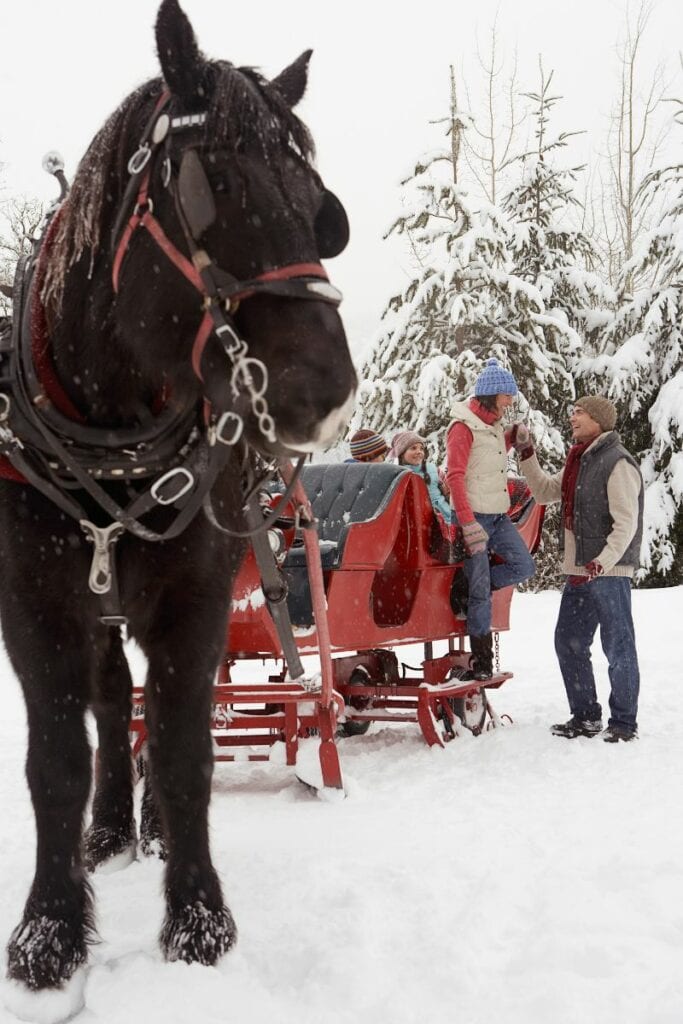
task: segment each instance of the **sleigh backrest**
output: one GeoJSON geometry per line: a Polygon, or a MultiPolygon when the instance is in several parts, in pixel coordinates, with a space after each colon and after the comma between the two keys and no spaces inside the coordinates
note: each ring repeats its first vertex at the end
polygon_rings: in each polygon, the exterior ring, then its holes
{"type": "Polygon", "coordinates": [[[317,519],[320,540],[327,549],[335,548],[334,564],[339,564],[350,529],[356,524],[374,521],[387,510],[396,494],[400,479],[408,472],[402,467],[387,464],[353,463],[312,465],[303,469],[302,482],[317,519]]]}

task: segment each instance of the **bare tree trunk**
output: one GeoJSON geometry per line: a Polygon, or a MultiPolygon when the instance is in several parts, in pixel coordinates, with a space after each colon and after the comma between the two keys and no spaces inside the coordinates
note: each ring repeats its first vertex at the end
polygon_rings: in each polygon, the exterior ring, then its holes
{"type": "Polygon", "coordinates": [[[1,211],[4,224],[0,223],[0,283],[3,287],[0,293],[0,314],[8,313],[11,304],[7,296],[7,290],[11,296],[11,286],[17,261],[21,256],[30,253],[33,238],[39,227],[44,215],[44,209],[40,201],[18,197],[4,202],[1,211]]]}
{"type": "MultiPolygon", "coordinates": [[[[490,202],[495,204],[499,191],[499,177],[501,172],[510,161],[510,154],[517,131],[525,116],[518,114],[517,106],[518,94],[516,78],[517,74],[517,58],[515,53],[509,79],[505,86],[501,86],[499,79],[504,72],[505,60],[498,55],[497,14],[491,29],[489,52],[484,59],[479,53],[479,64],[484,74],[485,114],[480,118],[474,117],[474,133],[479,140],[478,146],[468,135],[465,140],[466,159],[470,170],[490,202]]],[[[470,95],[467,89],[468,106],[473,110],[470,95]]]]}
{"type": "MultiPolygon", "coordinates": [[[[627,15],[625,40],[619,49],[620,73],[618,101],[612,115],[608,143],[608,153],[612,190],[609,209],[604,210],[603,231],[609,255],[610,283],[616,285],[623,266],[633,257],[638,238],[647,227],[650,203],[637,203],[638,184],[652,167],[661,140],[653,135],[655,113],[662,99],[664,87],[664,73],[661,64],[653,72],[642,100],[640,60],[643,40],[652,10],[652,0],[642,0],[635,23],[627,15]],[[620,243],[620,254],[614,251],[615,234],[620,243]],[[609,220],[614,222],[615,230],[610,229],[609,220]]],[[[627,273],[621,283],[624,293],[631,294],[635,283],[631,273],[627,273]]]]}

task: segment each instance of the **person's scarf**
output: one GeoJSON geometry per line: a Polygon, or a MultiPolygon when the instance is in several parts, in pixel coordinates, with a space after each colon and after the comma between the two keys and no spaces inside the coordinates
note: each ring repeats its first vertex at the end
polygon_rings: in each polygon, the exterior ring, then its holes
{"type": "Polygon", "coordinates": [[[564,518],[564,525],[567,530],[573,531],[575,490],[580,466],[580,460],[582,455],[593,441],[588,441],[583,443],[574,444],[569,451],[564,470],[561,487],[562,503],[564,518]]]}

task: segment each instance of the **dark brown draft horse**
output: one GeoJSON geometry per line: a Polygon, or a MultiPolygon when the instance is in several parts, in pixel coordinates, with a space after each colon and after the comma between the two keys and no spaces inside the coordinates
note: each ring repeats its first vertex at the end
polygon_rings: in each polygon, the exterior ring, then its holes
{"type": "Polygon", "coordinates": [[[39,249],[20,273],[16,293],[10,386],[0,390],[0,601],[4,642],[25,694],[29,731],[27,774],[37,826],[36,871],[25,909],[8,945],[8,975],[33,991],[61,987],[86,960],[95,925],[86,869],[136,849],[132,772],[128,741],[131,681],[118,626],[123,622],[147,656],[146,704],[150,737],[149,771],[166,854],[166,914],[160,939],[165,958],[212,965],[232,946],[237,932],[211,859],[206,825],[213,763],[209,719],[214,677],[223,642],[232,583],[244,553],[243,520],[246,487],[257,487],[261,469],[280,456],[326,446],[336,439],[349,417],[356,381],[338,311],[339,294],[329,283],[319,260],[342,251],[349,232],[343,208],[314,170],[312,139],[292,110],[305,90],[309,51],[269,83],[254,70],[204,58],[177,0],[163,0],[157,17],[156,40],[162,75],[131,94],[97,134],[81,162],[71,191],[52,217],[39,249]],[[91,706],[97,720],[99,751],[92,824],[82,833],[93,772],[84,716],[91,706]]]}

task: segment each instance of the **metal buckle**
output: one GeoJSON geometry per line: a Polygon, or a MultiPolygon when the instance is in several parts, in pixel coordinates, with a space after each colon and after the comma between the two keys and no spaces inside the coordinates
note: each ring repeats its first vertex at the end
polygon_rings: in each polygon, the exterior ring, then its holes
{"type": "Polygon", "coordinates": [[[92,592],[99,595],[108,594],[111,588],[113,577],[111,559],[111,549],[124,531],[123,524],[116,522],[105,528],[96,526],[88,520],[83,519],[78,522],[88,539],[94,546],[93,554],[89,579],[89,587],[92,592]]]}
{"type": "Polygon", "coordinates": [[[235,445],[242,435],[244,425],[242,417],[236,413],[231,411],[227,411],[220,416],[216,425],[212,428],[209,438],[209,444],[214,445],[217,441],[227,446],[231,446],[235,445]],[[226,435],[226,428],[231,427],[232,431],[231,435],[226,435]]]}
{"type": "Polygon", "coordinates": [[[150,492],[155,501],[160,505],[164,506],[172,504],[186,494],[194,485],[195,480],[193,475],[186,467],[175,467],[164,474],[151,486],[150,492]],[[175,494],[164,498],[159,491],[162,487],[177,476],[184,476],[185,482],[175,494]]]}
{"type": "Polygon", "coordinates": [[[155,145],[159,145],[167,136],[171,123],[169,115],[165,113],[162,113],[155,123],[152,133],[152,140],[155,145]]]}
{"type": "Polygon", "coordinates": [[[129,174],[134,175],[139,174],[145,167],[151,156],[151,149],[148,143],[143,143],[131,157],[128,163],[127,168],[129,174]]]}
{"type": "Polygon", "coordinates": [[[341,292],[329,282],[319,280],[306,282],[306,290],[312,293],[318,295],[325,300],[335,305],[341,304],[343,297],[341,292]]]}

